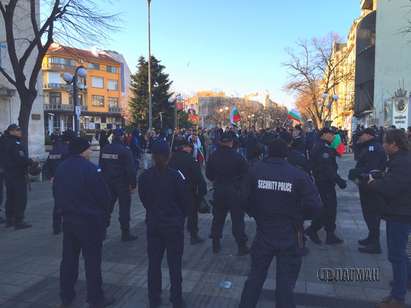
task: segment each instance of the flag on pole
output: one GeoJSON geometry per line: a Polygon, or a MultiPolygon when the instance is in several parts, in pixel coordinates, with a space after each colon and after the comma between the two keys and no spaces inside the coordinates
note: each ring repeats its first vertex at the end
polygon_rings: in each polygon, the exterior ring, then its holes
{"type": "Polygon", "coordinates": [[[293,120],[298,122],[302,122],[302,118],[300,112],[296,109],[292,109],[292,110],[288,112],[288,118],[289,120],[293,120]]]}
{"type": "Polygon", "coordinates": [[[336,134],[333,141],[331,145],[332,148],[336,150],[336,151],[340,156],[344,154],[345,152],[345,145],[343,143],[339,134],[336,134]]]}
{"type": "Polygon", "coordinates": [[[234,125],[242,120],[241,119],[241,118],[238,110],[236,106],[234,106],[231,111],[230,116],[230,123],[234,125]]]}

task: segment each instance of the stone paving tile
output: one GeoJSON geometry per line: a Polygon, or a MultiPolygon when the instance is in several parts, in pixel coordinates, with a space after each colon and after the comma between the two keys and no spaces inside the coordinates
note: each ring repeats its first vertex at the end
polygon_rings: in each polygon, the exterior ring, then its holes
{"type": "MultiPolygon", "coordinates": [[[[374,303],[389,293],[388,283],[391,279],[391,267],[387,260],[386,254],[385,225],[382,225],[382,242],[384,254],[375,256],[358,253],[358,239],[365,236],[367,232],[359,204],[358,190],[350,182],[346,191],[338,190],[339,205],[337,223],[337,233],[344,238],[345,243],[339,247],[317,246],[308,241],[310,253],[304,260],[300,276],[295,289],[298,308],[338,307],[363,308],[374,307],[374,303]],[[372,282],[342,282],[330,283],[319,281],[317,274],[319,267],[337,267],[372,266],[380,268],[380,281],[372,282]]],[[[59,303],[59,267],[61,255],[61,236],[52,236],[51,231],[51,211],[53,204],[49,183],[34,183],[32,192],[30,192],[27,213],[28,220],[35,226],[31,229],[22,231],[0,228],[0,304],[1,308],[11,308],[27,307],[40,308],[57,307],[59,303]]],[[[236,257],[237,248],[231,233],[231,222],[229,218],[225,226],[222,253],[216,256],[212,254],[210,240],[199,246],[190,246],[187,234],[185,252],[183,259],[183,291],[189,307],[207,308],[237,307],[250,265],[250,257],[236,257]],[[233,283],[231,289],[221,289],[220,283],[227,280],[233,283]]],[[[140,236],[137,242],[124,244],[120,240],[120,228],[117,220],[119,208],[116,208],[104,247],[103,258],[103,272],[104,288],[118,299],[114,308],[147,307],[147,261],[144,213],[143,209],[135,194],[132,212],[132,231],[140,236]]],[[[275,259],[270,268],[258,308],[273,308],[275,297],[275,259]]],[[[77,286],[77,296],[73,308],[87,308],[83,261],[81,262],[79,280],[77,286]]],[[[166,260],[163,264],[163,307],[171,307],[168,302],[169,292],[169,276],[166,260]]],[[[208,238],[211,221],[211,215],[200,215],[200,233],[204,238],[208,238]]],[[[352,159],[348,156],[340,161],[341,172],[346,175],[348,170],[353,164],[352,159]]],[[[255,225],[252,219],[246,218],[247,232],[251,240],[255,232],[255,225]]],[[[321,238],[325,238],[324,232],[320,232],[321,238]]]]}

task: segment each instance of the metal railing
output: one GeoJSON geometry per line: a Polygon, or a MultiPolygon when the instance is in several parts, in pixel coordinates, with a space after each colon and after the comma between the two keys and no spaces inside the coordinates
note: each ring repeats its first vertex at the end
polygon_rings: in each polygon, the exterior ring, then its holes
{"type": "Polygon", "coordinates": [[[122,113],[122,109],[120,107],[116,106],[109,106],[109,112],[113,113],[117,113],[121,114],[122,113]]]}
{"type": "MultiPolygon", "coordinates": [[[[47,111],[71,111],[71,113],[74,109],[74,108],[73,104],[44,104],[44,110],[47,111]]],[[[87,111],[87,106],[82,105],[82,111],[87,111]]]]}

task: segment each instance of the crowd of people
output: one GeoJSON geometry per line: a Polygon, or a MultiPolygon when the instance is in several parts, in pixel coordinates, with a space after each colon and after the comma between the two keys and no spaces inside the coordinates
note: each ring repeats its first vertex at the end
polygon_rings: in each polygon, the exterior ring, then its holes
{"type": "MultiPolygon", "coordinates": [[[[209,232],[213,254],[219,254],[223,248],[221,242],[226,217],[230,214],[232,223],[232,233],[238,247],[238,256],[245,256],[251,253],[251,268],[241,296],[240,308],[256,308],[268,269],[275,256],[277,261],[276,308],[296,307],[293,292],[300,270],[303,257],[309,253],[306,244],[307,239],[318,245],[340,245],[344,240],[336,234],[337,218],[337,187],[345,190],[348,181],[339,175],[337,159],[340,154],[332,145],[338,134],[347,147],[353,149],[357,164],[349,173],[349,180],[358,185],[363,216],[369,231],[367,237],[358,241],[360,253],[381,254],[380,225],[382,218],[387,222],[388,257],[393,269],[392,292],[376,307],[383,308],[405,307],[404,301],[407,288],[411,287],[411,267],[406,251],[408,235],[411,230],[411,176],[411,157],[407,132],[392,127],[386,130],[359,127],[354,133],[350,144],[347,132],[328,127],[319,130],[299,125],[263,130],[241,130],[235,127],[206,130],[193,128],[171,131],[142,133],[138,128],[127,133],[120,129],[96,134],[100,149],[98,165],[92,164],[90,144],[86,139],[74,136],[70,131],[54,137],[54,145],[45,166],[47,176],[52,181],[55,204],[52,216],[53,234],[63,233],[63,255],[60,279],[62,307],[69,307],[75,297],[74,285],[77,279],[80,251],[85,259],[88,301],[92,308],[106,307],[115,301],[103,294],[101,269],[102,247],[114,208],[118,201],[121,240],[125,242],[134,241],[139,238],[130,231],[130,214],[132,193],[137,190],[146,212],[148,267],[148,294],[151,308],[161,306],[161,263],[166,251],[171,280],[170,299],[174,308],[186,307],[182,294],[182,258],[184,251],[184,229],[190,233],[190,245],[202,245],[206,240],[200,235],[207,230],[199,230],[198,216],[200,212],[208,212],[203,207],[207,193],[212,190],[212,221],[209,232]],[[257,230],[251,249],[245,227],[245,214],[255,219],[257,230]],[[321,229],[325,230],[325,241],[318,233],[321,229]]],[[[27,174],[27,168],[37,166],[27,155],[21,143],[21,130],[15,125],[11,125],[2,139],[4,150],[1,159],[7,186],[6,219],[7,226],[21,229],[31,227],[24,220],[24,210],[27,197],[14,187],[20,187],[27,174]]]]}

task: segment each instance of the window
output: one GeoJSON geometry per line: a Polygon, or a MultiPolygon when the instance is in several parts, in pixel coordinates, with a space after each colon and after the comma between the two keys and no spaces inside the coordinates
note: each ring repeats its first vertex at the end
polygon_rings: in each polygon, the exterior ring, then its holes
{"type": "Polygon", "coordinates": [[[102,77],[92,77],[92,87],[95,88],[104,88],[104,78],[102,77]]]}
{"type": "MultiPolygon", "coordinates": [[[[80,94],[78,96],[78,101],[80,105],[84,105],[83,100],[83,96],[84,95],[80,94]]],[[[69,99],[69,103],[72,104],[74,104],[72,95],[70,95],[69,99]]]]}
{"type": "Polygon", "coordinates": [[[92,98],[92,105],[95,106],[104,106],[104,96],[93,95],[92,98]]]}
{"type": "Polygon", "coordinates": [[[109,97],[108,101],[109,103],[109,107],[118,107],[118,98],[114,97],[109,97]]]}
{"type": "Polygon", "coordinates": [[[57,92],[50,92],[49,97],[49,104],[58,105],[56,104],[61,104],[61,93],[57,92]]]}
{"type": "Polygon", "coordinates": [[[49,63],[49,64],[53,64],[69,66],[75,66],[76,64],[77,63],[73,60],[64,58],[54,57],[52,57],[48,59],[49,63]]]}
{"type": "Polygon", "coordinates": [[[111,66],[107,65],[106,67],[106,71],[110,73],[116,73],[118,72],[118,68],[114,66],[111,66]]]}
{"type": "Polygon", "coordinates": [[[60,73],[56,72],[48,72],[48,83],[51,84],[61,84],[63,83],[62,78],[61,79],[60,73]]]}
{"type": "Polygon", "coordinates": [[[90,63],[88,66],[89,69],[92,70],[100,70],[100,65],[95,63],[90,63]]]}
{"type": "Polygon", "coordinates": [[[117,91],[118,89],[118,80],[109,80],[108,83],[108,90],[112,90],[117,91]]]}

